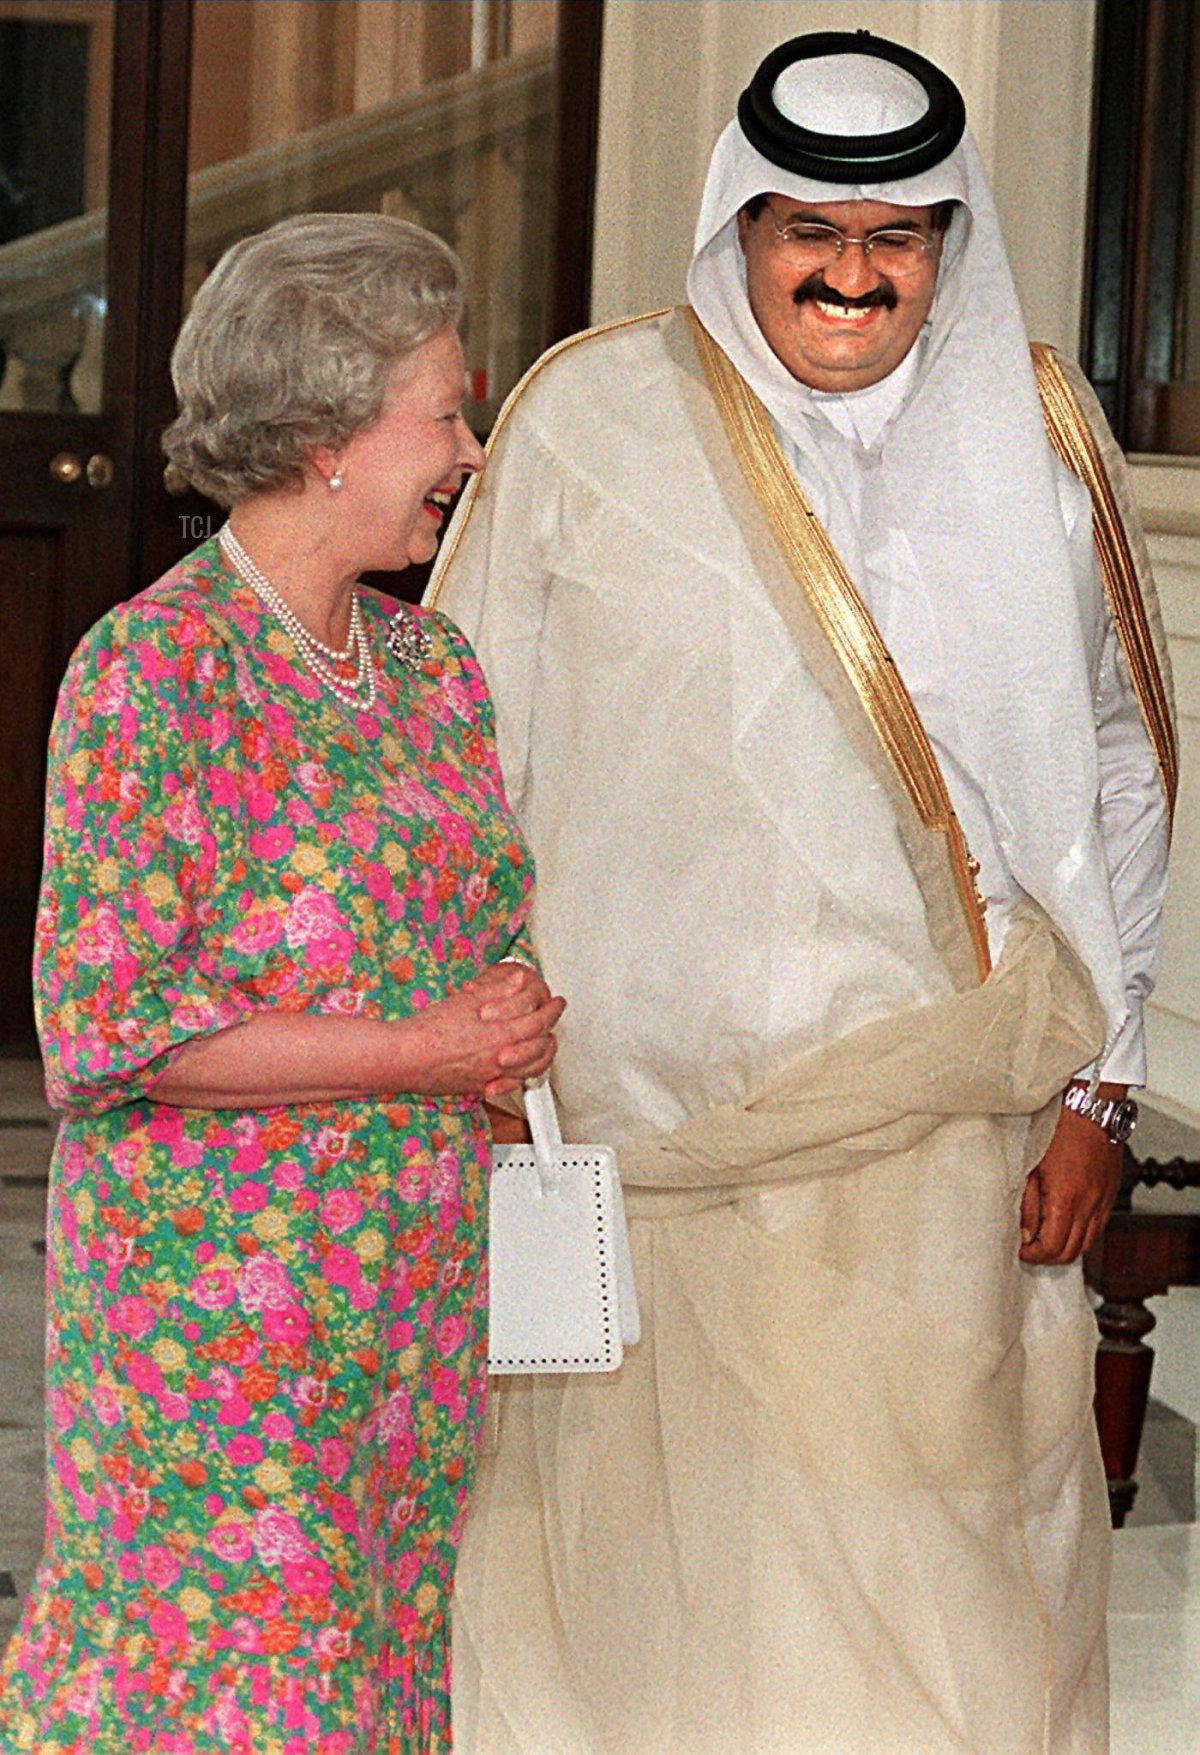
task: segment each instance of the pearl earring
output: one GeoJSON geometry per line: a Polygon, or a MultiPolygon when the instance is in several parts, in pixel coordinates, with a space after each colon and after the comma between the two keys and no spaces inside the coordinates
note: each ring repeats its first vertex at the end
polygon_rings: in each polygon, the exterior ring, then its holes
{"type": "Polygon", "coordinates": [[[327,484],[330,491],[335,492],[340,491],[343,485],[343,477],[339,470],[329,477],[327,484]]]}

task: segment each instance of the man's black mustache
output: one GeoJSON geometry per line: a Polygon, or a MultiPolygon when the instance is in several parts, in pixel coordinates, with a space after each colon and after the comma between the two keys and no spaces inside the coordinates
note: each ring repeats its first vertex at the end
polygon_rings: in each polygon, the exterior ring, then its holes
{"type": "Polygon", "coordinates": [[[878,286],[860,296],[850,296],[830,287],[825,281],[822,274],[818,272],[802,282],[793,295],[796,305],[812,300],[839,304],[848,309],[864,309],[881,306],[889,310],[895,309],[898,302],[898,296],[894,286],[889,280],[883,279],[878,286]]]}

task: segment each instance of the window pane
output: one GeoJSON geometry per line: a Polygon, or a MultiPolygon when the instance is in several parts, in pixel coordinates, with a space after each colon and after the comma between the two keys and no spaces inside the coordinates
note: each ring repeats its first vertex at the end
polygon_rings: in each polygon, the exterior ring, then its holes
{"type": "Polygon", "coordinates": [[[1088,371],[1118,436],[1128,450],[1200,454],[1200,9],[1190,0],[1103,0],[1099,10],[1099,72],[1093,158],[1090,297],[1087,349],[1088,371]]]}
{"type": "Polygon", "coordinates": [[[319,210],[382,211],[419,222],[449,241],[463,256],[470,288],[464,340],[468,369],[468,416],[478,431],[490,427],[502,399],[543,345],[554,168],[552,118],[557,7],[553,0],[405,0],[404,5],[361,0],[314,6],[309,0],[199,0],[195,8],[185,300],[229,243],[291,213],[319,210]]]}
{"type": "Polygon", "coordinates": [[[1200,452],[1200,371],[1196,370],[1200,321],[1200,293],[1195,270],[1196,167],[1200,93],[1194,74],[1200,42],[1200,10],[1176,0],[1165,8],[1150,8],[1145,19],[1141,187],[1134,269],[1135,308],[1132,335],[1141,360],[1134,392],[1132,441],[1138,448],[1163,452],[1200,452]]]}
{"type": "Polygon", "coordinates": [[[0,0],[0,410],[99,412],[101,405],[105,281],[105,248],[114,0],[0,0]]]}

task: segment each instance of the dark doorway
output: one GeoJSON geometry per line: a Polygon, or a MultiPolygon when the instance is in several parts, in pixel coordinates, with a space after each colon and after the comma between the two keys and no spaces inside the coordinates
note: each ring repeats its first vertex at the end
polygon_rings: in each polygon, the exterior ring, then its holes
{"type": "Polygon", "coordinates": [[[34,1050],[29,970],[40,863],[44,749],[59,680],[76,641],[104,610],[146,585],[214,528],[219,514],[165,469],[158,437],[173,413],[167,359],[186,302],[224,244],[293,210],[379,204],[424,221],[462,250],[482,300],[470,313],[475,425],[485,431],[504,392],[544,345],[586,323],[602,7],[600,0],[560,0],[556,8],[514,0],[264,6],[257,0],[24,0],[0,4],[0,660],[7,668],[0,725],[0,1052],[34,1050]],[[225,100],[250,67],[268,113],[248,118],[225,100]],[[513,282],[514,263],[523,276],[507,306],[498,292],[513,282]],[[411,90],[410,66],[421,67],[423,84],[411,90]],[[231,156],[227,132],[246,132],[231,156]],[[478,207],[494,199],[495,220],[478,207]]]}

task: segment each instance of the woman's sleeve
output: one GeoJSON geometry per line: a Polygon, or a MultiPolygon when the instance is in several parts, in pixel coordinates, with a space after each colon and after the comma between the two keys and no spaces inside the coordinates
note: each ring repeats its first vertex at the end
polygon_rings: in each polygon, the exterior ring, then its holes
{"type": "Polygon", "coordinates": [[[230,671],[226,654],[200,618],[183,611],[145,605],[119,609],[96,626],[72,659],[61,690],[49,751],[44,865],[35,944],[35,1002],[50,1101],[62,1110],[93,1115],[143,1097],[182,1044],[238,1022],[250,1005],[229,989],[199,930],[218,855],[216,839],[198,803],[198,753],[211,742],[214,704],[230,671]]]}

